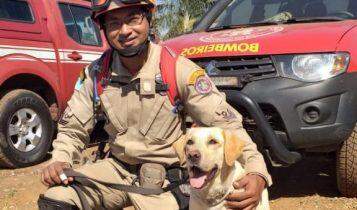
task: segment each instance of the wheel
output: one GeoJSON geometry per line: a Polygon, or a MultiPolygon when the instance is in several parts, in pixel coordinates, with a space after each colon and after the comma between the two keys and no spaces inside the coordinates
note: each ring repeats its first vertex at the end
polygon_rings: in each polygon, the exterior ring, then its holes
{"type": "Polygon", "coordinates": [[[348,139],[343,143],[341,148],[337,153],[337,162],[336,160],[337,166],[337,184],[340,191],[344,196],[349,197],[357,197],[357,124],[352,133],[348,139]]]}
{"type": "Polygon", "coordinates": [[[19,89],[8,92],[0,101],[0,164],[4,166],[12,168],[28,166],[37,163],[43,159],[50,148],[53,135],[54,125],[46,102],[37,94],[31,91],[20,89],[19,89]]]}

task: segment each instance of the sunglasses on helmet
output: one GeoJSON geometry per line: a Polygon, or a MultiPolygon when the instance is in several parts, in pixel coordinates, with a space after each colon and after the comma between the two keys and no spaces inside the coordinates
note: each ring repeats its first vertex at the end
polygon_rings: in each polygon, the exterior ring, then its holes
{"type": "MultiPolygon", "coordinates": [[[[111,0],[91,0],[92,6],[92,10],[95,11],[99,11],[104,10],[108,8],[111,0]]],[[[140,0],[121,0],[122,3],[127,4],[134,4],[139,3],[142,1],[140,0]]]]}

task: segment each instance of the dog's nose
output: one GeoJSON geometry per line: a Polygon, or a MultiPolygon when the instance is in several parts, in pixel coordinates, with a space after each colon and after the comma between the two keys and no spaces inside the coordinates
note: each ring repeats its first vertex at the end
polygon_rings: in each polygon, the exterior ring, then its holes
{"type": "Polygon", "coordinates": [[[190,161],[190,162],[194,163],[198,163],[200,161],[201,157],[201,156],[200,152],[196,150],[197,151],[192,151],[188,152],[188,158],[190,161]]]}

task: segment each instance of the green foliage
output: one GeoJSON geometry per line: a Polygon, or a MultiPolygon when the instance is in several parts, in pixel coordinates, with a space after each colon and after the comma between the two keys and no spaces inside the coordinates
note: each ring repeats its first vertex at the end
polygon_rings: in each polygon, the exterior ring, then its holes
{"type": "Polygon", "coordinates": [[[157,12],[154,18],[154,27],[157,33],[161,39],[165,40],[182,34],[191,30],[195,22],[200,19],[209,7],[211,7],[215,0],[161,0],[162,4],[158,5],[157,12]]]}

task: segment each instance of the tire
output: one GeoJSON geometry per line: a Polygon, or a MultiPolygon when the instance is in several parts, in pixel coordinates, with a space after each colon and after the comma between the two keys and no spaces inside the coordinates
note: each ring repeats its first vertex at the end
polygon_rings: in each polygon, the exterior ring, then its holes
{"type": "Polygon", "coordinates": [[[341,148],[337,153],[336,169],[337,175],[337,184],[338,188],[342,194],[347,197],[357,197],[357,123],[355,127],[349,138],[343,143],[341,148]]]}
{"type": "Polygon", "coordinates": [[[34,92],[22,89],[19,89],[8,92],[0,101],[0,165],[12,168],[23,167],[33,165],[43,160],[50,148],[53,135],[54,125],[46,102],[38,95],[34,92]]]}

